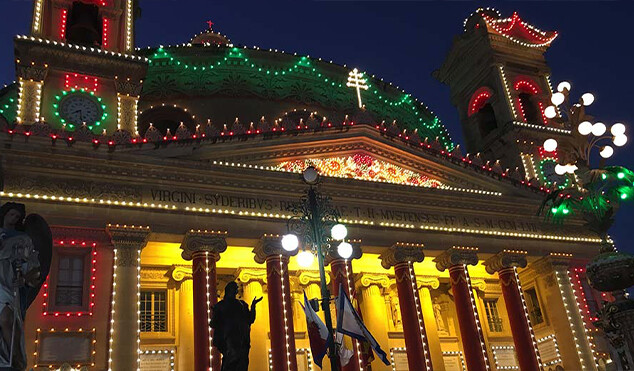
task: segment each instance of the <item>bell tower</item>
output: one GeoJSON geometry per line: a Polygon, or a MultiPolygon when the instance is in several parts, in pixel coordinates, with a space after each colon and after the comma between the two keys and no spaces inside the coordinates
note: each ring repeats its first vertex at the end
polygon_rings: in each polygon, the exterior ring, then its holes
{"type": "Polygon", "coordinates": [[[453,45],[442,67],[433,73],[436,78],[450,87],[452,103],[458,108],[467,150],[472,153],[479,153],[486,160],[494,162],[499,160],[502,166],[508,168],[518,168],[528,180],[538,179],[544,185],[562,184],[566,179],[553,173],[558,154],[545,152],[542,147],[544,140],[550,137],[566,136],[569,131],[546,117],[544,109],[550,105],[552,90],[549,77],[550,70],[544,57],[545,52],[557,36],[556,32],[542,31],[521,19],[517,12],[505,19],[495,9],[479,9],[465,20],[463,33],[455,38],[453,45]]]}
{"type": "Polygon", "coordinates": [[[137,103],[147,68],[148,60],[134,53],[134,21],[138,13],[137,0],[34,0],[33,16],[30,35],[20,35],[15,38],[15,57],[17,78],[19,87],[17,124],[32,125],[36,123],[47,123],[52,129],[72,132],[80,129],[85,132],[97,134],[112,133],[120,128],[134,135],[136,131],[137,103]]]}

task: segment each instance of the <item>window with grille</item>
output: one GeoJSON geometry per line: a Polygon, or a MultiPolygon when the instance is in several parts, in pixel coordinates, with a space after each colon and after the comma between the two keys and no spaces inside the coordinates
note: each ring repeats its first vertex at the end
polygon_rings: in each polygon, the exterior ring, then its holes
{"type": "Polygon", "coordinates": [[[532,288],[525,291],[525,299],[530,319],[532,324],[535,325],[543,323],[544,321],[543,315],[540,307],[539,302],[535,288],[532,288]]]}
{"type": "Polygon", "coordinates": [[[59,259],[57,277],[57,283],[55,293],[55,305],[60,306],[81,306],[83,301],[84,281],[85,276],[84,271],[85,255],[68,255],[59,255],[59,259]]]}
{"type": "Polygon", "coordinates": [[[502,319],[500,318],[497,306],[497,300],[485,300],[484,302],[488,325],[489,323],[489,330],[492,332],[503,332],[502,325],[502,319]]]}
{"type": "Polygon", "coordinates": [[[167,316],[166,309],[167,305],[166,298],[166,291],[141,291],[140,300],[140,332],[167,332],[167,316]]]}

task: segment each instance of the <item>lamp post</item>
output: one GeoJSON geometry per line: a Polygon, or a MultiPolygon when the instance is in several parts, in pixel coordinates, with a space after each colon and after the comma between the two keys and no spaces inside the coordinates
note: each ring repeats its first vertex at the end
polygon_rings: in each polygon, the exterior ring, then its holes
{"type": "Polygon", "coordinates": [[[298,255],[298,262],[300,266],[308,266],[312,264],[314,254],[317,254],[320,276],[321,300],[321,307],[324,312],[325,322],[328,332],[329,345],[328,350],[332,371],[340,371],[339,360],[337,355],[330,309],[330,293],[326,281],[324,262],[325,256],[332,248],[331,242],[341,241],[337,247],[337,255],[345,259],[349,258],[352,253],[352,246],[348,243],[343,241],[348,233],[346,227],[338,222],[339,212],[330,205],[330,198],[322,195],[316,188],[319,182],[319,175],[315,167],[309,166],[302,172],[302,180],[309,186],[299,203],[291,205],[288,209],[293,215],[287,222],[288,233],[282,237],[282,247],[289,251],[295,251],[299,246],[299,239],[303,239],[303,249],[298,255]],[[330,237],[325,234],[330,230],[330,237]]]}

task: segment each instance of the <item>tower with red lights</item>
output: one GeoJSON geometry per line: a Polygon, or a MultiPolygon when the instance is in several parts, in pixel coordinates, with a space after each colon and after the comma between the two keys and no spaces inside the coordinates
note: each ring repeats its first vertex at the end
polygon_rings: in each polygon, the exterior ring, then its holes
{"type": "Polygon", "coordinates": [[[552,88],[549,77],[550,71],[543,54],[557,37],[557,32],[542,31],[526,22],[516,13],[505,19],[497,11],[490,9],[479,9],[464,21],[464,33],[456,38],[449,54],[441,68],[435,72],[435,77],[450,86],[452,103],[458,108],[467,150],[471,153],[479,153],[482,158],[493,163],[499,161],[503,168],[518,168],[527,180],[537,180],[545,186],[562,185],[570,181],[567,177],[554,173],[558,153],[544,151],[541,144],[549,137],[566,137],[569,131],[546,117],[544,110],[550,103],[552,88]]]}
{"type": "Polygon", "coordinates": [[[18,35],[15,40],[15,57],[17,78],[19,86],[17,116],[17,124],[45,126],[55,129],[61,129],[70,136],[109,133],[122,130],[134,135],[136,131],[137,104],[148,63],[146,58],[135,55],[134,46],[134,21],[137,10],[136,0],[35,0],[30,35],[18,35]]]}

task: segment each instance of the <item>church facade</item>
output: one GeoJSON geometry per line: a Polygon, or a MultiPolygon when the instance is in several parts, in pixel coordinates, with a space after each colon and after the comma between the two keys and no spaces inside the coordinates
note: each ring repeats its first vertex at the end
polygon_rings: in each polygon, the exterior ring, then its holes
{"type": "Polygon", "coordinates": [[[138,49],[134,45],[134,0],[35,0],[31,33],[15,37],[16,82],[0,91],[0,200],[26,203],[27,211],[42,214],[52,226],[55,247],[51,273],[26,317],[26,343],[29,365],[36,370],[85,367],[90,370],[220,370],[220,359],[207,324],[227,281],[238,282],[243,300],[264,297],[251,330],[250,370],[300,371],[315,370],[302,306],[304,291],[309,298],[321,297],[316,261],[307,267],[280,246],[291,210],[307,190],[300,173],[311,164],[321,173],[320,192],[331,197],[356,253],[349,260],[332,253],[327,257],[328,283],[335,294],[340,286],[350,295],[365,323],[390,358],[391,366],[370,359],[357,341],[346,341],[354,356],[344,370],[606,370],[611,361],[603,338],[593,324],[601,302],[611,298],[589,288],[584,266],[598,251],[601,241],[575,216],[558,225],[537,214],[545,195],[576,180],[554,173],[559,153],[546,151],[541,144],[550,136],[565,142],[571,131],[543,115],[553,93],[544,54],[558,34],[538,29],[514,14],[506,18],[492,9],[479,9],[465,20],[465,29],[434,76],[451,87],[451,99],[459,111],[467,149],[455,144],[438,118],[422,102],[380,78],[327,61],[279,51],[242,47],[209,28],[185,44],[138,49]]]}

